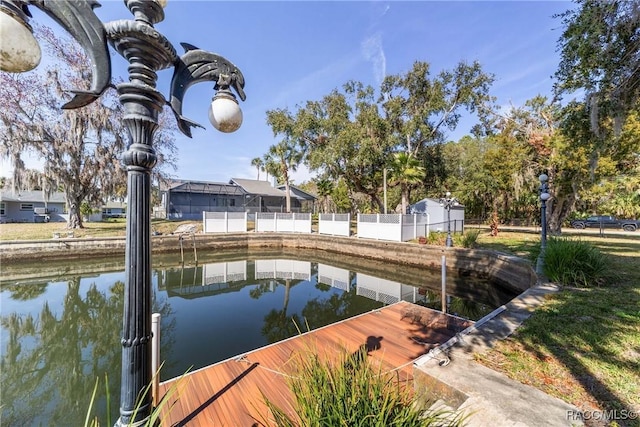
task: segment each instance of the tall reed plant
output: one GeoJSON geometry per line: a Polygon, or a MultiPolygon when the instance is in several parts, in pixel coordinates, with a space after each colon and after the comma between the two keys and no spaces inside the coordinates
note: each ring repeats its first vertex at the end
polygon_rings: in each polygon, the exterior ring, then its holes
{"type": "Polygon", "coordinates": [[[287,382],[295,400],[295,413],[291,414],[276,405],[264,395],[264,400],[273,417],[267,424],[275,423],[278,427],[319,427],[323,426],[364,427],[394,426],[401,427],[426,426],[455,426],[462,425],[461,417],[447,411],[424,410],[415,404],[410,384],[400,381],[396,374],[382,371],[378,368],[374,368],[368,359],[366,349],[362,349],[354,353],[342,352],[339,357],[332,362],[327,358],[320,358],[317,352],[311,351],[303,355],[299,355],[292,360],[293,371],[287,382]]]}
{"type": "Polygon", "coordinates": [[[594,246],[581,240],[566,238],[550,238],[547,243],[544,255],[544,273],[550,280],[567,286],[586,287],[605,284],[612,274],[608,257],[594,246]]]}
{"type": "MultiPolygon", "coordinates": [[[[179,395],[185,384],[185,377],[188,371],[177,380],[173,382],[159,401],[157,405],[153,408],[144,426],[145,427],[154,427],[160,425],[162,415],[170,412],[177,402],[176,394],[179,395]]],[[[109,384],[107,375],[105,375],[106,405],[106,418],[103,425],[98,416],[94,414],[96,396],[99,384],[99,376],[96,380],[84,423],[84,427],[91,427],[112,426],[111,415],[111,408],[109,384]]],[[[132,419],[135,418],[141,404],[146,401],[146,397],[152,393],[154,381],[159,374],[162,364],[160,369],[155,373],[151,383],[145,387],[135,408],[132,419]]]]}

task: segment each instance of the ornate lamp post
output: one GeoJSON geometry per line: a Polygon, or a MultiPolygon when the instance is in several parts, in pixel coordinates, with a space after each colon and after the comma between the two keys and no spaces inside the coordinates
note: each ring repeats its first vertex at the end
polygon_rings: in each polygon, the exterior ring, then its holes
{"type": "Polygon", "coordinates": [[[453,243],[451,234],[450,211],[452,207],[458,205],[458,199],[451,197],[451,193],[447,191],[445,194],[445,198],[440,198],[440,205],[445,207],[447,214],[447,230],[446,247],[452,247],[453,243]]]}
{"type": "Polygon", "coordinates": [[[536,272],[539,276],[544,274],[544,257],[546,248],[547,234],[546,207],[546,203],[550,196],[548,192],[548,177],[545,173],[539,176],[540,186],[539,188],[541,205],[541,248],[536,264],[536,272]]]}
{"type": "Polygon", "coordinates": [[[180,57],[169,41],[153,27],[163,20],[166,0],[124,0],[134,19],[102,23],[92,10],[99,4],[92,0],[47,1],[43,0],[0,0],[0,34],[3,42],[0,46],[0,70],[12,72],[27,71],[36,67],[40,60],[40,51],[27,22],[31,15],[27,6],[34,6],[51,17],[74,37],[84,47],[92,62],[92,78],[90,91],[73,91],[74,98],[62,107],[68,109],[83,107],[98,99],[111,83],[111,66],[107,42],[129,62],[129,81],[117,86],[120,101],[124,108],[124,122],[130,135],[130,143],[123,157],[128,177],[128,210],[126,228],[125,280],[122,349],[122,375],[120,417],[116,425],[144,425],[148,419],[152,409],[150,392],[143,396],[143,391],[152,381],[151,362],[151,220],[150,216],[151,172],[157,160],[152,143],[154,133],[158,126],[158,114],[168,102],[177,119],[179,130],[191,137],[191,128],[199,125],[182,116],[182,101],[186,91],[192,84],[205,81],[214,82],[215,93],[208,116],[215,128],[223,132],[234,132],[242,123],[242,113],[230,87],[245,101],[244,78],[239,69],[225,58],[184,43],[185,53],[180,57]],[[157,71],[169,68],[175,69],[171,83],[170,103],[156,89],[157,71]]]}

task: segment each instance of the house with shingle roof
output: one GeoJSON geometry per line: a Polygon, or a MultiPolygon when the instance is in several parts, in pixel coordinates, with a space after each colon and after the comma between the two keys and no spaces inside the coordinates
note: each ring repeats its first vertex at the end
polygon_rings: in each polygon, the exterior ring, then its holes
{"type": "MultiPolygon", "coordinates": [[[[284,191],[273,186],[267,181],[237,178],[232,178],[228,183],[184,180],[168,180],[160,186],[160,204],[154,208],[154,216],[170,219],[202,219],[202,212],[284,212],[286,208],[286,196],[284,191]]],[[[303,208],[302,198],[295,196],[292,191],[291,202],[292,212],[300,212],[303,208]]],[[[307,197],[315,198],[306,192],[307,197]]]]}
{"type": "Polygon", "coordinates": [[[0,193],[0,222],[47,222],[51,221],[56,222],[64,222],[68,219],[64,216],[67,213],[65,196],[63,192],[55,192],[47,196],[43,191],[8,191],[2,190],[0,193]]]}

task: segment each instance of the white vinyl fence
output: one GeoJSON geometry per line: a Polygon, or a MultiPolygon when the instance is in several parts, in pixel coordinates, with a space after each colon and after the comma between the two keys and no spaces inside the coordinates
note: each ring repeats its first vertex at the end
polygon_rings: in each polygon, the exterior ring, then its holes
{"type": "Polygon", "coordinates": [[[408,241],[423,236],[428,236],[429,230],[429,214],[423,214],[405,215],[397,214],[358,214],[357,221],[357,234],[359,238],[370,238],[379,240],[400,241],[408,241]]]}
{"type": "Polygon", "coordinates": [[[203,212],[203,233],[216,233],[239,232],[247,232],[247,212],[203,212]]]}
{"type": "Polygon", "coordinates": [[[418,293],[418,288],[409,285],[405,285],[397,282],[379,278],[360,273],[356,273],[356,294],[387,304],[392,304],[401,300],[414,303],[425,298],[418,293]]]}
{"type": "Polygon", "coordinates": [[[256,213],[255,226],[255,232],[288,232],[311,233],[311,213],[256,213]]]}
{"type": "Polygon", "coordinates": [[[311,262],[306,261],[279,259],[268,259],[264,260],[255,260],[255,279],[283,279],[306,280],[310,280],[311,276],[311,262]]]}
{"type": "Polygon", "coordinates": [[[317,279],[318,283],[322,283],[330,286],[339,289],[349,292],[351,287],[350,271],[345,269],[318,263],[318,268],[317,279]]]}
{"type": "Polygon", "coordinates": [[[350,236],[350,228],[351,214],[343,214],[327,213],[325,214],[319,214],[318,234],[322,234],[344,236],[350,236]]]}
{"type": "Polygon", "coordinates": [[[205,264],[202,267],[202,286],[205,287],[209,285],[222,284],[227,284],[230,282],[247,280],[247,263],[246,259],[241,261],[237,261],[205,264]]]}

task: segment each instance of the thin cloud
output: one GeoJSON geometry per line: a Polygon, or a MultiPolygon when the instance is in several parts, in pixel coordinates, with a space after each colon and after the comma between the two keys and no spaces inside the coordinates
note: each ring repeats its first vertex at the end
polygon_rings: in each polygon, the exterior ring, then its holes
{"type": "Polygon", "coordinates": [[[375,80],[380,85],[386,76],[386,57],[384,52],[381,33],[379,32],[365,39],[361,44],[362,52],[367,61],[372,62],[372,68],[375,80]]]}
{"type": "Polygon", "coordinates": [[[380,17],[381,15],[381,17],[386,15],[386,13],[390,10],[391,6],[388,4],[386,4],[384,10],[381,14],[380,17]]]}
{"type": "MultiPolygon", "coordinates": [[[[304,94],[319,88],[327,87],[327,83],[334,81],[336,87],[344,82],[338,80],[357,64],[358,58],[354,55],[350,55],[328,64],[324,67],[313,72],[287,85],[286,89],[276,94],[273,99],[269,104],[281,107],[292,104],[292,98],[296,98],[293,103],[301,102],[300,95],[304,94]]],[[[325,91],[328,93],[330,89],[325,91]]]]}
{"type": "MultiPolygon", "coordinates": [[[[499,88],[526,80],[527,77],[534,76],[549,69],[557,62],[556,58],[551,57],[545,61],[537,61],[531,66],[522,69],[502,77],[498,76],[493,88],[499,88]]],[[[547,82],[550,80],[550,76],[544,78],[543,82],[547,82]]],[[[536,86],[540,85],[540,81],[538,81],[535,85],[536,86]]]]}

